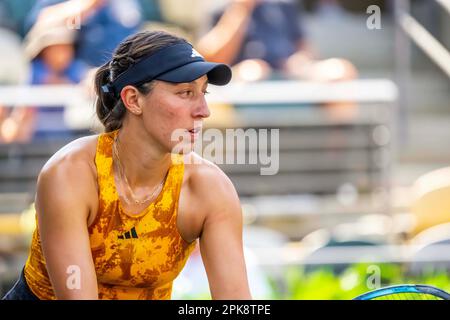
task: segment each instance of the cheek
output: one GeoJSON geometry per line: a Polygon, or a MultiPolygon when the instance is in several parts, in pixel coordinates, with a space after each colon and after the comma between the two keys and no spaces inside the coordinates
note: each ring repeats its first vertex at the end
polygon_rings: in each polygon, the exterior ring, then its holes
{"type": "Polygon", "coordinates": [[[190,120],[189,106],[183,106],[178,99],[167,99],[154,99],[148,107],[148,112],[144,112],[144,118],[145,126],[152,135],[163,144],[173,144],[172,139],[172,134],[179,135],[179,133],[183,131],[191,125],[190,120]]]}

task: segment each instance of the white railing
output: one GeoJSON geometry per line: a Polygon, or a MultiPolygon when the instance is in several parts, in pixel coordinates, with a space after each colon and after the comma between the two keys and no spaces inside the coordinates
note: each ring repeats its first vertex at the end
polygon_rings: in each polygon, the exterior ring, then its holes
{"type": "MultiPolygon", "coordinates": [[[[392,81],[384,79],[364,79],[353,81],[334,83],[323,83],[300,81],[269,81],[250,83],[232,83],[223,87],[217,87],[211,86],[209,90],[208,101],[214,103],[247,104],[276,103],[284,104],[289,103],[322,103],[344,101],[353,101],[363,103],[387,103],[394,102],[398,96],[396,86],[392,81]]],[[[51,106],[72,105],[83,100],[91,100],[87,88],[76,85],[42,85],[38,86],[0,86],[0,105],[15,106],[36,106],[40,105],[51,106]]]]}
{"type": "Polygon", "coordinates": [[[450,14],[450,1],[448,0],[434,0],[439,4],[450,14]]]}
{"type": "Polygon", "coordinates": [[[450,78],[450,54],[448,50],[429,32],[421,25],[418,21],[408,14],[402,12],[399,22],[401,26],[404,31],[410,38],[439,68],[450,78]]]}
{"type": "MultiPolygon", "coordinates": [[[[335,83],[323,83],[300,81],[269,81],[250,83],[243,83],[235,82],[223,87],[210,86],[210,94],[206,96],[209,103],[230,104],[270,104],[274,105],[297,104],[313,104],[344,101],[352,101],[357,103],[374,104],[393,104],[397,98],[397,87],[392,81],[385,79],[365,79],[352,81],[335,83]]],[[[0,86],[0,106],[27,107],[47,106],[51,107],[66,106],[65,118],[68,126],[75,129],[86,129],[97,125],[94,106],[95,96],[86,87],[79,85],[41,85],[37,86],[0,86]]],[[[298,110],[301,114],[300,118],[309,119],[306,111],[298,110]]],[[[289,115],[285,114],[283,119],[289,120],[289,115]]]]}
{"type": "MultiPolygon", "coordinates": [[[[397,24],[406,35],[450,78],[450,53],[434,36],[413,17],[409,14],[410,8],[410,0],[395,0],[397,24]]],[[[450,14],[450,0],[434,0],[445,10],[450,14]]],[[[403,48],[402,52],[409,55],[410,54],[409,49],[403,48]]],[[[404,61],[408,61],[410,57],[404,57],[404,61]]]]}

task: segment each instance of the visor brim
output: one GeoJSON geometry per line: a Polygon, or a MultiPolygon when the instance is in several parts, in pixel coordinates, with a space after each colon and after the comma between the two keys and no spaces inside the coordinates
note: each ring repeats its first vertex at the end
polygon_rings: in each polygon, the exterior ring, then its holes
{"type": "Polygon", "coordinates": [[[176,83],[180,83],[191,82],[203,76],[203,75],[207,75],[209,83],[215,85],[221,86],[225,85],[229,83],[232,77],[232,73],[231,69],[228,65],[224,64],[215,63],[209,62],[197,61],[182,66],[156,77],[156,79],[169,82],[176,83]]]}

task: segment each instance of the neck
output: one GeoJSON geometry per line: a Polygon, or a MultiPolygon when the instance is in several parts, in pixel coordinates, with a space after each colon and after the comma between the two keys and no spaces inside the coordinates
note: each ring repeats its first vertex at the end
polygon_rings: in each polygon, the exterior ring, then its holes
{"type": "Polygon", "coordinates": [[[143,135],[127,127],[123,127],[119,132],[115,143],[120,159],[121,164],[130,186],[134,190],[142,189],[143,194],[153,188],[164,178],[171,164],[171,157],[170,153],[164,152],[156,146],[159,145],[146,135],[143,135]]]}

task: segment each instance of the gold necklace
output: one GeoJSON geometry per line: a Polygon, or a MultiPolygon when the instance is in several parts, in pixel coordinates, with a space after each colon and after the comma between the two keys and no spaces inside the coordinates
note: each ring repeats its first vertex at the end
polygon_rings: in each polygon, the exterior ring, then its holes
{"type": "Polygon", "coordinates": [[[125,193],[124,196],[125,201],[129,204],[134,204],[141,205],[146,203],[151,200],[152,200],[156,193],[163,185],[166,180],[168,173],[168,171],[162,180],[155,188],[149,197],[146,198],[142,200],[137,199],[137,198],[132,189],[131,188],[125,173],[119,156],[116,142],[118,141],[118,134],[114,140],[113,147],[113,151],[115,156],[117,160],[117,164],[119,168],[119,174],[120,176],[125,182],[127,189],[131,195],[132,199],[132,202],[125,193]]]}

